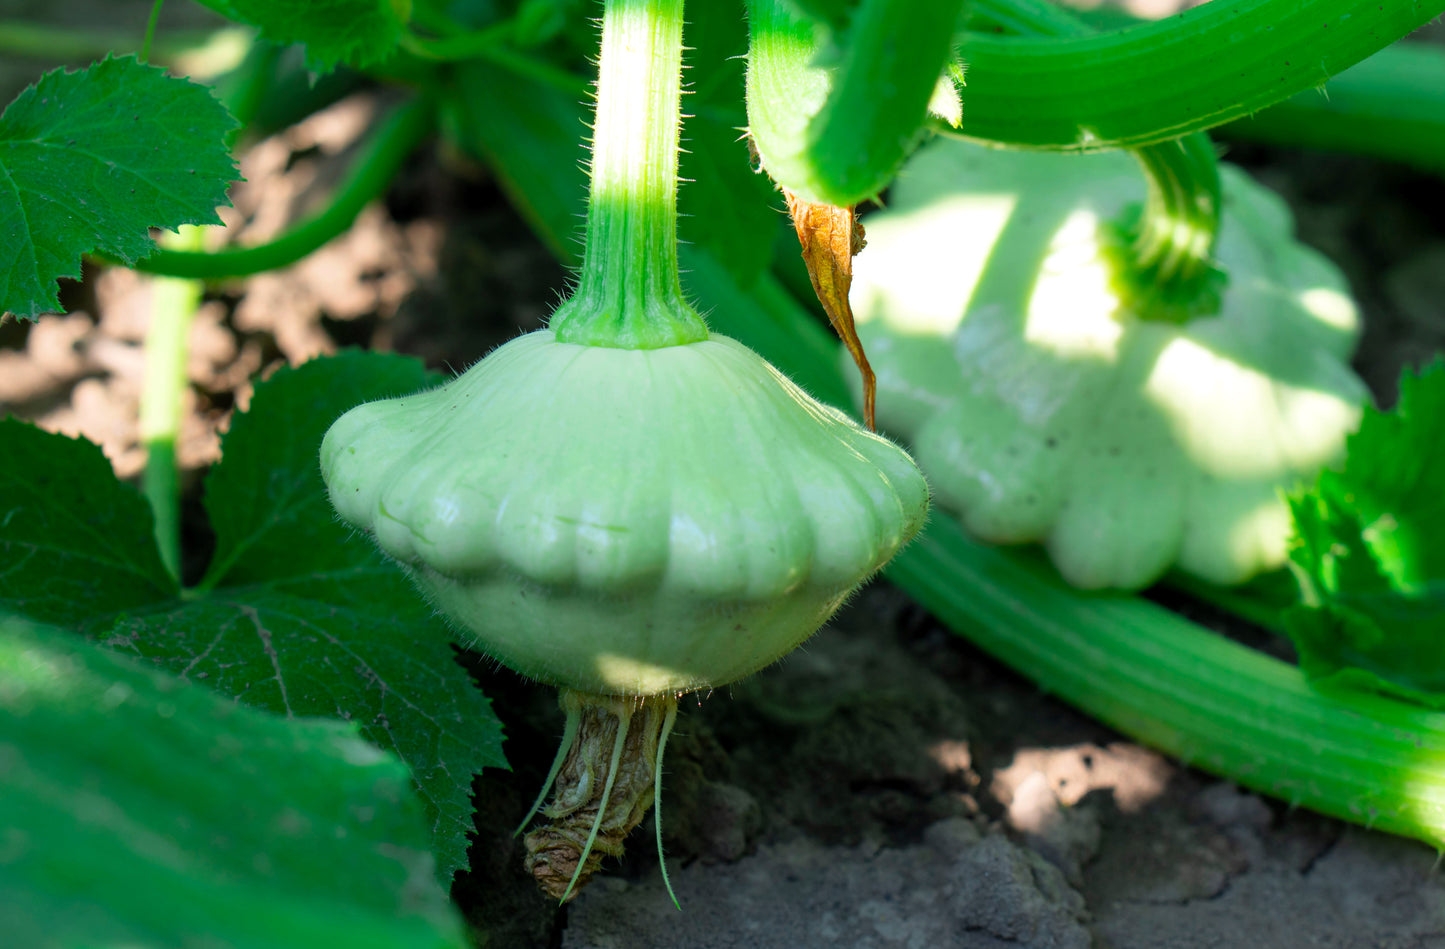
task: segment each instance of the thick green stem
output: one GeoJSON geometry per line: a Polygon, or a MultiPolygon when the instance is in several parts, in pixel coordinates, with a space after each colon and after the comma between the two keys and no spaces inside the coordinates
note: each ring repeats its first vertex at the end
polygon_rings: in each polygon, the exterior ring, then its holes
{"type": "MultiPolygon", "coordinates": [[[[155,534],[162,562],[174,578],[180,580],[180,494],[176,448],[183,411],[183,395],[186,390],[189,329],[204,289],[198,281],[162,277],[153,282],[150,320],[144,344],[146,370],[140,404],[139,437],[148,454],[141,486],[154,514],[155,534]]],[[[175,235],[164,236],[161,242],[175,248],[200,248],[205,229],[186,225],[175,235]]]]}
{"type": "Polygon", "coordinates": [[[1404,162],[1437,173],[1445,173],[1445,47],[1422,43],[1401,43],[1386,49],[1333,78],[1323,89],[1311,89],[1273,107],[1225,126],[1220,132],[1230,138],[1308,148],[1338,150],[1404,162]]]}
{"type": "Polygon", "coordinates": [[[356,157],[347,176],[338,187],[329,205],[316,215],[268,243],[254,247],[206,253],[161,249],[136,264],[136,270],[162,275],[199,279],[216,279],[245,276],[291,265],[349,228],[366,204],[383,194],[408,155],[434,128],[434,107],[428,99],[416,99],[391,114],[356,157]]]}
{"type": "Polygon", "coordinates": [[[773,179],[807,201],[845,207],[873,197],[888,184],[921,135],[930,97],[951,55],[952,35],[961,4],[958,0],[865,0],[852,12],[844,49],[832,51],[833,63],[819,65],[828,52],[820,47],[813,24],[783,0],[748,0],[749,38],[747,89],[749,129],[765,167],[773,179]]]}
{"type": "Polygon", "coordinates": [[[1115,285],[1134,317],[1162,322],[1183,323],[1194,317],[1217,314],[1225,275],[1211,263],[1219,226],[1221,200],[1219,175],[1212,144],[1206,136],[1199,133],[1179,139],[1147,146],[1134,150],[1147,180],[1146,199],[1135,220],[1117,224],[1115,285]]]}
{"type": "MultiPolygon", "coordinates": [[[[1131,219],[1111,223],[1116,288],[1130,313],[1141,319],[1178,323],[1217,312],[1224,275],[1211,263],[1220,220],[1220,180],[1213,145],[1202,132],[1133,149],[1147,181],[1146,200],[1131,219]]],[[[973,14],[996,29],[1019,35],[1041,37],[1090,37],[1096,32],[1082,20],[1042,0],[981,0],[973,14]]]]}
{"type": "MultiPolygon", "coordinates": [[[[1046,149],[1079,150],[1147,145],[1240,118],[1313,87],[1423,25],[1445,10],[1445,0],[1215,0],[1173,17],[1127,29],[1093,35],[1003,36],[968,32],[961,47],[969,68],[961,134],[987,143],[1046,149]]],[[[1017,19],[1017,9],[1030,4],[1001,0],[978,0],[973,11],[980,21],[1017,19]]]]}
{"type": "Polygon", "coordinates": [[[1195,279],[1208,268],[1209,253],[1218,227],[1220,211],[1220,188],[1218,168],[1209,140],[1201,135],[1188,137],[1139,149],[1135,153],[1145,172],[1149,188],[1144,214],[1139,226],[1134,248],[1136,261],[1153,272],[1158,280],[1171,282],[1195,279]]]}
{"type": "Polygon", "coordinates": [[[886,573],[938,618],[1046,689],[1128,735],[1191,765],[1299,806],[1432,843],[1445,845],[1445,715],[1385,698],[1361,694],[1325,694],[1312,689],[1299,669],[1208,632],[1158,606],[1127,596],[1081,596],[1028,558],[969,542],[955,522],[935,519],[923,536],[895,560],[886,573]]]}
{"type": "Polygon", "coordinates": [[[561,342],[629,349],[650,349],[707,340],[707,326],[683,296],[677,265],[676,214],[677,155],[680,114],[683,0],[606,0],[603,22],[597,108],[594,129],[585,250],[577,292],[555,312],[550,325],[561,342]]]}

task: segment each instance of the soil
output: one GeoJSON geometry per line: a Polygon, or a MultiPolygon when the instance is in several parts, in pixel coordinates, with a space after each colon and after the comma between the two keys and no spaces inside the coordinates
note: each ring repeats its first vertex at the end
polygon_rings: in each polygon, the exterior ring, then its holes
{"type": "MultiPolygon", "coordinates": [[[[667,754],[662,833],[680,913],[663,890],[650,817],[619,861],[562,911],[538,894],[521,869],[520,844],[509,835],[543,779],[562,726],[552,695],[478,659],[472,667],[507,724],[512,770],[477,778],[478,830],[470,872],[458,878],[454,894],[488,947],[1003,947],[1445,947],[1445,887],[1433,848],[1291,809],[1165,759],[1060,704],[943,627],[898,590],[878,581],[787,661],[729,689],[687,699],[667,754]]],[[[434,151],[416,156],[386,200],[369,209],[350,233],[292,269],[210,291],[193,329],[188,415],[180,448],[193,504],[230,413],[246,405],[253,380],[277,367],[357,344],[414,353],[436,367],[464,367],[499,342],[541,325],[567,279],[481,170],[434,151]]],[[[1285,196],[1297,213],[1301,236],[1345,268],[1366,311],[1367,331],[1356,367],[1387,405],[1402,365],[1421,363],[1445,345],[1445,181],[1404,167],[1344,156],[1235,145],[1229,154],[1285,196]]],[[[0,409],[102,444],[122,478],[135,478],[144,460],[134,432],[149,284],[129,271],[91,270],[63,292],[69,315],[0,324],[0,409]]],[[[262,240],[309,210],[324,194],[380,103],[364,91],[291,130],[248,147],[230,221],[240,241],[262,240]]],[[[1241,627],[1232,631],[1257,643],[1265,634],[1241,627]]]]}

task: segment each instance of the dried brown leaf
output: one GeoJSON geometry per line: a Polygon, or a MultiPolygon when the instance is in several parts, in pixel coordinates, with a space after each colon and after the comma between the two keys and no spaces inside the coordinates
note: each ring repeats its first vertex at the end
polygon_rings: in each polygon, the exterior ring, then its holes
{"type": "Polygon", "coordinates": [[[875,402],[876,380],[857,333],[848,296],[852,278],[852,259],[865,245],[864,232],[853,209],[810,203],[785,188],[784,193],[814,290],[832,325],[857,365],[862,376],[864,396],[864,419],[870,431],[875,430],[875,402]]]}

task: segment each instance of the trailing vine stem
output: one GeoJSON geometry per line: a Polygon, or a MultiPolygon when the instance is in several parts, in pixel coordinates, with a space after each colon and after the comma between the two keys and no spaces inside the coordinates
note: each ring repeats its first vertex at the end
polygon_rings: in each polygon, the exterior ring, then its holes
{"type": "MultiPolygon", "coordinates": [[[[1146,180],[1146,198],[1128,219],[1107,224],[1108,247],[1114,262],[1116,291],[1127,301],[1127,310],[1142,319],[1178,323],[1217,312],[1225,276],[1212,262],[1220,222],[1221,186],[1214,146],[1205,134],[1199,132],[1132,148],[1146,180]]],[[[982,0],[975,12],[1000,29],[1027,36],[1089,38],[1096,32],[1072,14],[1042,0],[982,0]]]]}
{"type": "MultiPolygon", "coordinates": [[[[198,281],[175,278],[162,278],[152,281],[150,316],[144,343],[145,373],[140,402],[139,438],[147,453],[141,487],[154,516],[154,532],[163,565],[178,582],[181,578],[179,465],[176,450],[184,408],[183,395],[187,388],[187,365],[190,327],[203,295],[203,285],[198,281]]],[[[161,244],[180,249],[200,249],[206,232],[205,227],[183,226],[177,234],[163,235],[161,244]]]]}
{"type": "Polygon", "coordinates": [[[142,64],[147,63],[158,23],[164,0],[154,0],[147,22],[143,39],[138,55],[138,59],[142,64]]]}
{"type": "Polygon", "coordinates": [[[399,107],[385,119],[356,157],[329,203],[319,213],[267,243],[247,248],[234,248],[211,252],[189,252],[161,249],[137,263],[134,269],[153,274],[209,280],[242,277],[291,265],[350,228],[363,208],[385,192],[408,155],[435,129],[435,106],[428,97],[419,97],[399,107]]]}
{"type": "Polygon", "coordinates": [[[1088,150],[1141,146],[1200,131],[1243,117],[1314,87],[1445,13],[1445,0],[1416,0],[1382,3],[1377,0],[1215,0],[1169,18],[1111,32],[1083,34],[1039,27],[1051,21],[1055,26],[1073,19],[1061,11],[1040,12],[1040,0],[976,0],[972,7],[974,29],[964,34],[960,45],[968,65],[967,105],[957,134],[989,144],[1055,150],[1088,150]]]}

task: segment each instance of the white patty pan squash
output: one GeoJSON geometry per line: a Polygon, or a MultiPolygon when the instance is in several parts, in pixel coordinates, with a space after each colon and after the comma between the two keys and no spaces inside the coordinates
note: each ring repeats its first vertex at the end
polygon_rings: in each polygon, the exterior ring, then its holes
{"type": "Polygon", "coordinates": [[[940,138],[916,154],[894,187],[889,209],[866,218],[867,248],[857,259],[851,299],[861,337],[878,377],[878,423],[909,441],[941,504],[958,513],[972,534],[995,543],[1043,542],[1065,579],[1083,588],[1144,587],[1172,565],[1215,584],[1235,584],[1284,562],[1291,521],[1277,491],[1315,473],[1342,453],[1346,435],[1356,427],[1368,391],[1347,365],[1359,337],[1359,319],[1342,275],[1318,253],[1295,242],[1284,202],[1235,168],[1221,165],[1223,206],[1214,259],[1227,278],[1218,312],[1180,325],[1139,319],[1117,288],[1106,227],[1145,200],[1145,180],[1134,158],[1125,152],[1073,155],[998,151],[940,138]]]}
{"type": "Polygon", "coordinates": [[[504,344],[464,374],[432,391],[358,406],[336,422],[324,438],[320,460],[332,503],[345,521],[372,534],[383,551],[403,564],[437,608],[476,637],[474,646],[538,681],[596,694],[653,695],[719,685],[750,674],[789,652],[818,628],[846,597],[919,530],[927,513],[928,485],[904,451],[806,395],[754,352],[726,336],[645,351],[561,343],[545,329],[504,344]]]}

